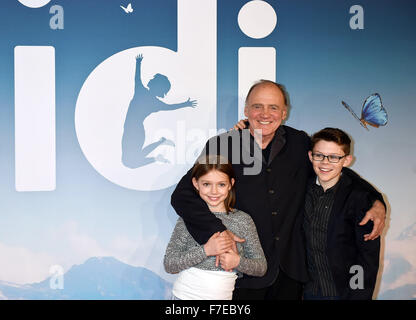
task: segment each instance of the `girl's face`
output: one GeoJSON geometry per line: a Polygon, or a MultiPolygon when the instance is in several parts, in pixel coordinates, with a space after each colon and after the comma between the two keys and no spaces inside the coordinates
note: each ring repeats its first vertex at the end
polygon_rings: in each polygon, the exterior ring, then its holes
{"type": "Polygon", "coordinates": [[[212,170],[206,174],[202,176],[197,180],[194,177],[192,180],[194,186],[199,192],[200,197],[206,202],[209,208],[213,212],[225,212],[224,200],[226,199],[231,188],[234,183],[234,179],[231,179],[231,183],[229,177],[224,173],[216,170],[212,170]]]}

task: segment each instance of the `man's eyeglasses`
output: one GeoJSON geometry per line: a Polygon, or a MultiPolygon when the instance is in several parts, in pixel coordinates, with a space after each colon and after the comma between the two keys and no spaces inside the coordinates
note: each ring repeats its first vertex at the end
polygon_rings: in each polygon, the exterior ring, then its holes
{"type": "Polygon", "coordinates": [[[323,161],[326,157],[330,163],[337,163],[343,158],[347,156],[347,155],[342,156],[334,155],[326,155],[319,153],[312,153],[312,159],[316,161],[323,161]]]}

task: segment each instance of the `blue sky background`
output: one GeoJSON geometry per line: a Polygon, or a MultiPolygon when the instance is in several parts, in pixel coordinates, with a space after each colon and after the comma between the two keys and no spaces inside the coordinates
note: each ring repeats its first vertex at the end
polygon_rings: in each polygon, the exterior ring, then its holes
{"type": "MultiPolygon", "coordinates": [[[[166,245],[176,217],[169,203],[173,187],[158,191],[144,192],[125,189],[105,179],[86,160],[77,141],[74,122],[75,104],[83,83],[96,66],[113,54],[132,47],[149,45],[177,49],[177,13],[175,0],[130,1],[135,11],[128,16],[120,8],[121,1],[81,0],[59,0],[38,9],[26,8],[16,0],[8,0],[0,2],[0,192],[2,199],[0,206],[0,244],[12,248],[19,247],[38,254],[46,254],[52,262],[55,257],[62,257],[70,240],[64,238],[65,232],[59,235],[69,224],[67,236],[71,239],[71,232],[84,236],[109,252],[117,240],[124,237],[138,246],[136,250],[123,256],[127,263],[146,266],[168,278],[161,265],[160,253],[166,245]],[[56,61],[56,120],[57,188],[52,192],[16,192],[14,184],[14,62],[13,53],[15,45],[50,45],[55,47],[56,61]],[[49,9],[54,3],[64,8],[64,30],[50,30],[49,25],[49,9]],[[159,239],[147,245],[156,248],[143,259],[140,258],[145,239],[159,239]]],[[[230,128],[237,119],[238,48],[244,46],[271,46],[277,49],[276,69],[277,81],[285,84],[290,94],[291,110],[287,125],[312,133],[326,126],[339,127],[350,133],[354,141],[355,162],[353,168],[375,185],[387,198],[391,220],[387,232],[386,240],[397,237],[404,228],[416,222],[416,214],[412,200],[416,189],[416,148],[414,122],[416,118],[414,80],[416,75],[415,2],[402,0],[359,1],[364,10],[364,30],[351,30],[349,26],[349,8],[357,3],[353,1],[329,1],[292,0],[268,1],[277,13],[277,27],[268,37],[259,40],[249,38],[238,28],[237,17],[240,8],[248,1],[234,0],[218,0],[217,81],[217,128],[230,128]],[[340,103],[345,100],[359,115],[365,98],[373,92],[379,92],[389,116],[388,126],[365,131],[340,103]]],[[[72,263],[69,254],[68,260],[53,262],[67,266],[72,263]]]]}

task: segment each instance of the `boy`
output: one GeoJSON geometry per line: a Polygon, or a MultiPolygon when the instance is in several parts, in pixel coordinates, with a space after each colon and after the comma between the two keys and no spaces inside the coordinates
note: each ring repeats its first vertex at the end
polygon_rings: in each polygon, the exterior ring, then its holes
{"type": "Polygon", "coordinates": [[[367,299],[371,300],[376,280],[379,264],[380,239],[369,241],[364,241],[364,234],[371,232],[372,224],[359,226],[359,223],[374,201],[363,186],[366,182],[351,170],[345,167],[350,165],[353,158],[350,154],[350,147],[351,141],[347,134],[341,130],[333,128],[326,128],[312,135],[312,143],[309,157],[317,177],[316,181],[312,181],[308,186],[305,202],[304,228],[306,241],[308,269],[311,280],[305,285],[304,300],[336,300],[340,299],[347,300],[367,299]]]}

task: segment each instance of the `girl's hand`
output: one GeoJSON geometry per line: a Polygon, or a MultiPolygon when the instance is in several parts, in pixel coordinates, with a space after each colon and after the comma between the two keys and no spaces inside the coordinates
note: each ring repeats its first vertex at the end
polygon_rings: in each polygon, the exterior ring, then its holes
{"type": "Polygon", "coordinates": [[[240,258],[239,254],[232,250],[230,250],[225,253],[220,255],[219,259],[220,261],[221,267],[226,271],[231,271],[236,268],[239,264],[240,262],[240,258]]]}
{"type": "MultiPolygon", "coordinates": [[[[221,236],[228,237],[232,240],[232,244],[230,248],[226,248],[228,249],[225,251],[234,250],[236,253],[237,251],[236,241],[237,242],[241,243],[246,241],[243,239],[235,235],[230,231],[227,229],[221,233],[221,236]]],[[[220,264],[219,259],[219,255],[217,255],[216,258],[216,266],[217,268],[220,264]]]]}
{"type": "Polygon", "coordinates": [[[222,254],[226,252],[231,248],[233,244],[233,240],[228,237],[222,236],[220,232],[216,232],[218,233],[213,234],[204,246],[204,249],[207,256],[214,256],[222,254]]]}

